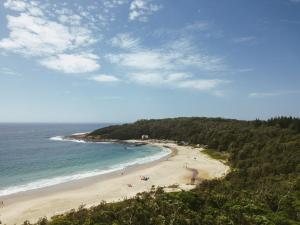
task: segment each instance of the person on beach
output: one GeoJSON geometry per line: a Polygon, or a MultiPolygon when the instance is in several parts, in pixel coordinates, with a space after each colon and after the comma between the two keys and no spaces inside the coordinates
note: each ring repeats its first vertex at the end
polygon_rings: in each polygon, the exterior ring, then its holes
{"type": "Polygon", "coordinates": [[[140,176],[140,179],[144,181],[150,180],[149,179],[149,177],[144,176],[140,176]]]}

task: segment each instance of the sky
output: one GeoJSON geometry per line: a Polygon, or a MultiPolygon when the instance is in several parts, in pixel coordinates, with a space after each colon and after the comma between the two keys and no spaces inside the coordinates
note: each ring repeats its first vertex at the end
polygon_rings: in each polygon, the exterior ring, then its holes
{"type": "Polygon", "coordinates": [[[251,120],[256,118],[265,119],[276,116],[300,116],[300,0],[135,0],[0,0],[0,122],[130,122],[140,119],[192,116],[221,117],[251,120]]]}

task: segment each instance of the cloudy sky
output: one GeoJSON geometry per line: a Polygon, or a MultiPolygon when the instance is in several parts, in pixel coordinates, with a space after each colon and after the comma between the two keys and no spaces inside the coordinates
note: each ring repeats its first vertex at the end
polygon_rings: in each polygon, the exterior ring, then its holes
{"type": "Polygon", "coordinates": [[[231,0],[227,1],[215,0],[83,0],[0,0],[0,122],[128,122],[143,118],[157,118],[181,116],[204,116],[246,119],[265,118],[281,115],[300,116],[300,0],[231,0]]]}

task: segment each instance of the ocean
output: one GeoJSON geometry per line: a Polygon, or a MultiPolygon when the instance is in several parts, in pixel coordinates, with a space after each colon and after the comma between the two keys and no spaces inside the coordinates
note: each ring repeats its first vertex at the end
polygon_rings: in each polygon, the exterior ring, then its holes
{"type": "Polygon", "coordinates": [[[37,189],[71,181],[103,174],[123,169],[132,165],[145,163],[153,161],[165,156],[170,153],[167,149],[162,149],[158,147],[146,145],[134,147],[130,144],[110,143],[89,143],[81,141],[71,141],[63,140],[63,136],[70,135],[75,133],[90,132],[107,124],[0,124],[0,196],[4,196],[24,191],[37,189]]]}

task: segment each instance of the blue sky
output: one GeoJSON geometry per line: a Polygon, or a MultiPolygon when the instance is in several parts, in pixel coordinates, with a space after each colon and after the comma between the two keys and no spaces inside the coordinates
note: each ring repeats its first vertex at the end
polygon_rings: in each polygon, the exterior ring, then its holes
{"type": "Polygon", "coordinates": [[[231,0],[227,1],[213,0],[100,0],[70,1],[42,0],[0,0],[0,122],[128,122],[143,118],[159,118],[181,116],[202,116],[246,119],[265,118],[281,115],[300,116],[300,43],[300,0],[231,0]]]}

